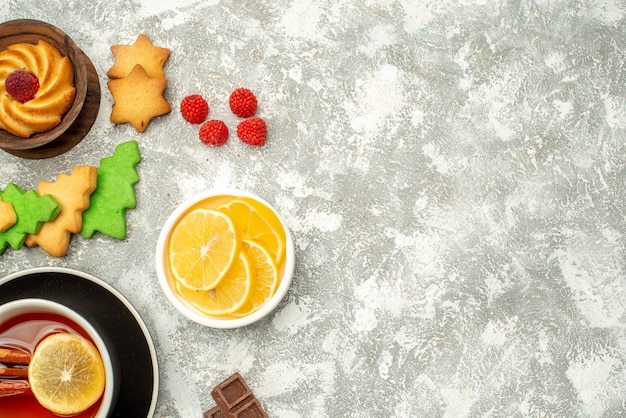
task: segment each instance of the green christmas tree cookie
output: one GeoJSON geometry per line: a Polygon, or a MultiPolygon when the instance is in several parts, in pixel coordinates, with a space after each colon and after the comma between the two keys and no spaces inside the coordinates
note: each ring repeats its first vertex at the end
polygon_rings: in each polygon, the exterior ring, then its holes
{"type": "Polygon", "coordinates": [[[113,155],[101,160],[97,173],[97,187],[90,197],[90,206],[83,214],[83,225],[80,234],[86,238],[91,238],[96,231],[100,232],[108,236],[121,240],[126,237],[127,227],[125,211],[136,207],[136,199],[134,185],[140,180],[135,166],[142,160],[139,150],[137,141],[128,141],[117,146],[113,155]]]}
{"type": "Polygon", "coordinates": [[[61,207],[57,201],[50,195],[46,195],[40,196],[37,192],[30,190],[26,192],[13,183],[9,183],[0,195],[3,201],[11,203],[16,214],[17,218],[16,223],[0,234],[0,254],[3,253],[8,244],[15,250],[21,249],[28,235],[38,233],[44,222],[48,222],[54,220],[59,213],[61,207]]]}

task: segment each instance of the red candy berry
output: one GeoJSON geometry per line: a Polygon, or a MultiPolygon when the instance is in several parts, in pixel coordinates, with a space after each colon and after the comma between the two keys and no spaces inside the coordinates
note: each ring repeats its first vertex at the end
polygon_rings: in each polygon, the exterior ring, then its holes
{"type": "Polygon", "coordinates": [[[30,73],[25,71],[18,70],[10,74],[5,81],[5,86],[7,93],[20,102],[24,103],[34,98],[40,86],[37,77],[30,73]]]}
{"type": "Polygon", "coordinates": [[[228,135],[228,129],[226,125],[222,121],[218,120],[209,120],[201,125],[199,132],[199,137],[201,142],[208,146],[218,146],[223,145],[227,141],[228,135]]]}
{"type": "Polygon", "coordinates": [[[199,124],[205,121],[208,115],[209,109],[207,101],[201,96],[196,94],[185,97],[182,101],[180,107],[181,114],[185,120],[193,124],[199,124]]]}
{"type": "Polygon", "coordinates": [[[254,94],[249,90],[245,88],[238,88],[232,92],[229,100],[229,104],[232,112],[237,116],[243,118],[247,118],[253,116],[257,109],[257,100],[254,94]]]}
{"type": "Polygon", "coordinates": [[[237,135],[245,143],[255,146],[262,146],[265,142],[267,134],[267,129],[265,121],[258,117],[241,121],[237,127],[237,135]]]}

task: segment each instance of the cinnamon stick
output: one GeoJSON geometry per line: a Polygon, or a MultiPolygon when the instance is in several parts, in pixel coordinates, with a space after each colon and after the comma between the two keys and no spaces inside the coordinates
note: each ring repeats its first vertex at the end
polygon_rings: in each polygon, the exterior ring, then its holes
{"type": "Polygon", "coordinates": [[[31,357],[30,353],[21,350],[10,348],[0,348],[0,363],[19,364],[24,365],[28,365],[30,361],[31,357]]]}
{"type": "Polygon", "coordinates": [[[28,369],[24,368],[10,367],[0,367],[0,378],[28,378],[28,369]]]}
{"type": "Polygon", "coordinates": [[[32,391],[28,382],[23,380],[0,380],[0,397],[7,396],[25,396],[32,395],[32,391]]]}

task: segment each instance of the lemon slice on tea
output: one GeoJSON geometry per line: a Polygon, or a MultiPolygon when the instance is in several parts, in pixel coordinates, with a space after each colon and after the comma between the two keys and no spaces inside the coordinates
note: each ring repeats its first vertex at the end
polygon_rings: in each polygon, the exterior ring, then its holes
{"type": "Polygon", "coordinates": [[[232,316],[241,317],[246,316],[256,311],[268,301],[273,296],[278,284],[278,269],[270,254],[260,245],[252,241],[244,240],[241,247],[248,253],[254,273],[249,296],[244,304],[232,314],[232,316]]]}
{"type": "Polygon", "coordinates": [[[272,256],[276,264],[280,264],[282,260],[285,250],[286,235],[281,222],[274,212],[268,207],[262,203],[254,199],[246,197],[239,197],[233,199],[218,206],[218,210],[228,215],[242,232],[242,238],[254,241],[264,247],[272,256]]]}
{"type": "Polygon", "coordinates": [[[192,290],[208,290],[217,286],[229,270],[237,258],[240,246],[240,237],[231,219],[223,213],[209,209],[196,209],[185,215],[173,229],[169,241],[170,266],[173,276],[185,287],[192,290]]]}
{"type": "Polygon", "coordinates": [[[227,315],[240,308],[247,299],[249,295],[254,272],[252,271],[251,264],[244,250],[241,250],[235,262],[232,267],[216,287],[209,290],[194,290],[187,288],[180,282],[176,281],[176,289],[179,294],[198,310],[209,315],[227,315]]]}
{"type": "Polygon", "coordinates": [[[57,414],[66,415],[76,414],[84,411],[97,402],[104,392],[105,382],[105,372],[102,359],[96,347],[87,339],[78,335],[67,333],[57,333],[44,338],[36,348],[28,368],[28,379],[34,396],[43,407],[57,414]]]}

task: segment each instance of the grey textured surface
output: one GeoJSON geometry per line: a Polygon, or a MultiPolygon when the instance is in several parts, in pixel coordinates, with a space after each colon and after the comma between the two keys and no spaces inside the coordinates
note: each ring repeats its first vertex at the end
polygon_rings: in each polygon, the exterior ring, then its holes
{"type": "Polygon", "coordinates": [[[129,235],[122,243],[99,235],[89,240],[75,236],[67,257],[54,260],[39,249],[7,250],[0,258],[0,274],[36,266],[68,266],[94,274],[117,288],[136,306],[153,334],[162,374],[156,417],[197,418],[212,405],[211,388],[235,370],[241,371],[271,417],[626,417],[626,274],[625,269],[626,7],[621,0],[584,1],[386,0],[375,1],[291,0],[261,1],[56,1],[8,0],[0,3],[0,20],[34,17],[65,29],[95,64],[104,90],[100,115],[88,137],[66,155],[36,162],[0,153],[0,180],[31,188],[79,164],[96,164],[120,143],[137,138],[143,156],[137,188],[138,208],[128,213],[129,235]],[[220,187],[240,188],[258,193],[281,210],[295,238],[297,259],[293,285],[276,312],[258,325],[231,331],[206,329],[185,319],[168,304],[157,283],[153,251],[161,226],[178,203],[197,192],[220,187]],[[112,44],[131,44],[140,33],[173,52],[165,70],[169,83],[165,94],[175,111],[152,121],[144,134],[137,134],[130,125],[113,126],[108,120],[112,99],[106,87],[106,71],[115,61],[109,49],[112,44]],[[268,142],[261,150],[243,145],[234,134],[237,119],[227,109],[228,94],[239,85],[255,90],[269,128],[268,142]],[[197,128],[185,123],[176,109],[182,97],[197,92],[209,99],[212,118],[223,119],[232,131],[228,144],[218,149],[205,148],[197,139],[197,128]]]}

